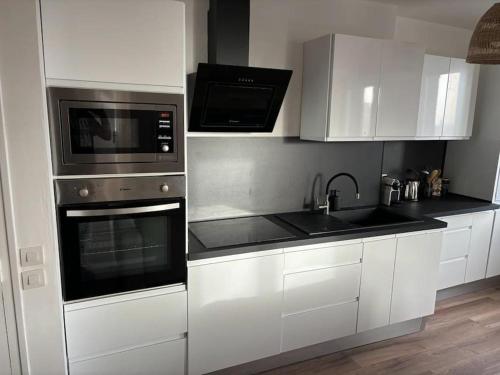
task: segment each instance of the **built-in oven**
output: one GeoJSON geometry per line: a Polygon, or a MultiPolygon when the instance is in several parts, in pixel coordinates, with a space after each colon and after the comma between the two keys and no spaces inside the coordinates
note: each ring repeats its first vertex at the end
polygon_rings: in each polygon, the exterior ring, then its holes
{"type": "Polygon", "coordinates": [[[63,295],[65,301],[71,301],[111,294],[186,282],[186,231],[185,180],[184,176],[154,177],[82,179],[55,180],[58,218],[63,295]]]}
{"type": "Polygon", "coordinates": [[[54,175],[88,175],[121,173],[184,172],[184,96],[179,94],[149,93],[139,92],[48,87],[49,114],[53,159],[54,175]]]}

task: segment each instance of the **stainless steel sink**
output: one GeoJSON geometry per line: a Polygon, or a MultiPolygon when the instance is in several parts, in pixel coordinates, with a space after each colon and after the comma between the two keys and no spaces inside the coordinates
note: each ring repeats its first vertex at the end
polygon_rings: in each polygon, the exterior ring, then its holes
{"type": "Polygon", "coordinates": [[[353,224],[360,227],[373,227],[393,225],[419,222],[423,220],[396,213],[395,212],[383,207],[375,207],[373,208],[364,208],[333,212],[331,216],[347,223],[353,224]]]}

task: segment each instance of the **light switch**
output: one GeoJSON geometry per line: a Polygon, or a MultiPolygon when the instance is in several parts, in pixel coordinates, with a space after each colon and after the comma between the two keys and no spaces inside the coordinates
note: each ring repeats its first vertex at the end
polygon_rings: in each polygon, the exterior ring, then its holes
{"type": "Polygon", "coordinates": [[[28,289],[38,288],[44,286],[45,284],[44,274],[43,269],[35,269],[37,270],[25,271],[21,273],[23,289],[27,290],[28,289]]]}
{"type": "Polygon", "coordinates": [[[20,251],[20,257],[21,267],[29,267],[38,265],[42,265],[44,260],[43,253],[43,246],[33,246],[35,247],[21,248],[20,251]]]}

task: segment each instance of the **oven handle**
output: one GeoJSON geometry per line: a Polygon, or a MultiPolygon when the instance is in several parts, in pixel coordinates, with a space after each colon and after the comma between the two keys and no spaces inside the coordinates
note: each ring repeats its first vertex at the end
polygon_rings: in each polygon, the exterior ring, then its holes
{"type": "Polygon", "coordinates": [[[172,204],[167,204],[151,206],[139,207],[122,208],[106,209],[84,210],[69,210],[65,213],[67,217],[94,217],[101,216],[122,215],[148,213],[164,211],[172,210],[180,208],[180,203],[170,203],[172,204]]]}

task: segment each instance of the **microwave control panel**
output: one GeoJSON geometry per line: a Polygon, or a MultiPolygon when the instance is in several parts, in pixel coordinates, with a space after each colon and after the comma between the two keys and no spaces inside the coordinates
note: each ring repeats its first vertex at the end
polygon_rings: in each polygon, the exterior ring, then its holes
{"type": "Polygon", "coordinates": [[[159,153],[174,153],[174,111],[160,111],[159,113],[157,133],[157,148],[159,153]]]}

